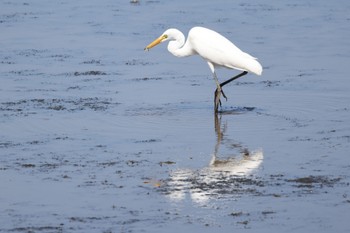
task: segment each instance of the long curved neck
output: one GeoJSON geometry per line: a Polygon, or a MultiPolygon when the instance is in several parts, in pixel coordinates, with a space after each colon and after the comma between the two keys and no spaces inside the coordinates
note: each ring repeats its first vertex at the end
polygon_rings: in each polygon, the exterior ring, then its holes
{"type": "Polygon", "coordinates": [[[188,40],[185,44],[185,37],[181,32],[177,34],[175,38],[170,41],[168,45],[168,51],[174,55],[175,56],[180,57],[184,57],[192,55],[192,50],[188,43],[188,40]]]}

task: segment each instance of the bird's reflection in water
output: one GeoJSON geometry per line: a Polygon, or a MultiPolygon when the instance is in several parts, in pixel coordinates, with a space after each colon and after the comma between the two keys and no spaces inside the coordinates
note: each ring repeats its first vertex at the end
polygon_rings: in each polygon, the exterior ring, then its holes
{"type": "Polygon", "coordinates": [[[228,175],[234,175],[241,176],[249,174],[259,167],[262,162],[263,158],[263,153],[261,149],[256,150],[252,151],[245,147],[240,143],[228,138],[224,139],[225,134],[227,129],[227,121],[222,127],[221,122],[221,115],[215,114],[215,130],[217,139],[213,155],[208,167],[209,170],[212,171],[224,172],[228,175]],[[229,144],[233,151],[239,151],[236,154],[222,155],[222,159],[219,152],[220,146],[223,144],[229,144]]]}
{"type": "Polygon", "coordinates": [[[263,154],[262,149],[255,150],[251,150],[243,146],[242,144],[228,138],[225,134],[228,126],[226,121],[222,126],[221,121],[222,115],[215,114],[215,125],[216,141],[213,154],[208,166],[198,170],[184,169],[179,169],[172,172],[166,186],[165,192],[170,199],[174,201],[179,201],[185,199],[187,194],[191,198],[193,202],[200,203],[205,203],[213,198],[217,198],[222,194],[233,194],[236,192],[244,193],[245,185],[254,183],[250,174],[262,164],[263,158],[263,154]],[[219,153],[221,145],[229,145],[230,147],[229,154],[223,155],[219,153]]]}

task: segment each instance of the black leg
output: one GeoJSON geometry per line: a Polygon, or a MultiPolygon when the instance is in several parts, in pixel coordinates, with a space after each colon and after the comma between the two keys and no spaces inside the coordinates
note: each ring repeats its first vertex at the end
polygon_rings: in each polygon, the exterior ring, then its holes
{"type": "MultiPolygon", "coordinates": [[[[215,108],[215,112],[219,112],[218,111],[219,104],[221,107],[221,102],[219,92],[218,94],[218,89],[216,89],[214,94],[215,98],[214,97],[215,108]],[[218,102],[217,99],[217,98],[219,98],[218,102]]],[[[220,85],[220,87],[222,87],[227,84],[247,74],[249,72],[245,71],[241,73],[224,82],[223,81],[220,85]]],[[[221,88],[221,93],[226,100],[227,100],[227,98],[225,94],[221,88]]]]}
{"type": "MultiPolygon", "coordinates": [[[[221,83],[220,86],[222,87],[227,84],[233,81],[234,80],[235,80],[247,74],[249,72],[245,71],[241,73],[236,76],[235,76],[230,79],[226,81],[221,83]]],[[[226,98],[224,94],[222,95],[226,98]]]]}
{"type": "MultiPolygon", "coordinates": [[[[222,87],[227,84],[247,74],[249,72],[245,71],[237,75],[226,81],[221,83],[220,86],[221,87],[222,87]]],[[[225,94],[221,88],[221,92],[224,98],[227,100],[227,98],[225,94]]],[[[216,89],[215,94],[215,96],[218,90],[216,89]]],[[[220,107],[221,105],[221,100],[220,102],[220,107]]]]}

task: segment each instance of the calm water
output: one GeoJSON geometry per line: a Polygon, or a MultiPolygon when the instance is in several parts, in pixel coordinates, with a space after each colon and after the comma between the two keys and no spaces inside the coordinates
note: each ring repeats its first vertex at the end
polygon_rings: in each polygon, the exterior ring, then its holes
{"type": "MultiPolygon", "coordinates": [[[[277,1],[253,2],[201,1],[201,5],[192,1],[140,1],[136,4],[125,1],[62,1],[54,3],[39,0],[27,2],[2,2],[0,9],[0,78],[0,206],[0,232],[229,232],[236,231],[259,232],[346,232],[350,230],[348,219],[350,198],[349,188],[350,106],[350,85],[347,73],[350,45],[350,3],[346,1],[277,1]],[[259,58],[264,68],[263,76],[248,75],[223,88],[229,100],[223,102],[222,113],[215,115],[213,111],[213,97],[215,85],[206,63],[198,57],[178,59],[167,52],[166,45],[160,45],[148,52],[143,51],[144,47],[168,28],[175,27],[186,33],[192,26],[202,26],[214,29],[227,37],[243,50],[259,58]]],[[[236,71],[223,69],[218,71],[219,80],[223,81],[235,75],[236,71]]]]}

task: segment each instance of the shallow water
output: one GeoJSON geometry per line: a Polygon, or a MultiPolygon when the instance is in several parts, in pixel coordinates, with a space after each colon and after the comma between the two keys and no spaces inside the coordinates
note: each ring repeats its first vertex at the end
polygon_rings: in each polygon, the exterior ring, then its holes
{"type": "MultiPolygon", "coordinates": [[[[54,3],[39,0],[27,2],[2,2],[0,9],[0,28],[2,33],[0,43],[0,207],[0,232],[231,232],[237,230],[253,232],[346,232],[350,230],[348,221],[350,200],[349,185],[350,109],[349,82],[347,71],[350,43],[349,16],[350,4],[346,1],[310,1],[249,3],[242,1],[231,3],[224,1],[202,1],[200,6],[192,1],[141,1],[137,3],[109,1],[62,1],[54,3]],[[146,53],[142,48],[168,28],[175,27],[185,32],[197,25],[212,28],[230,38],[243,50],[259,58],[264,68],[263,76],[247,75],[224,88],[229,101],[223,100],[222,110],[216,117],[213,111],[213,97],[215,85],[205,61],[197,57],[178,59],[167,52],[163,44],[146,53]]],[[[219,80],[223,80],[234,75],[235,71],[222,69],[218,71],[219,80]]]]}

